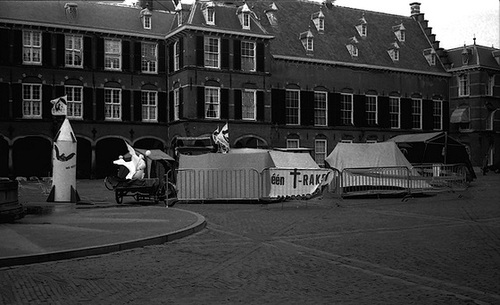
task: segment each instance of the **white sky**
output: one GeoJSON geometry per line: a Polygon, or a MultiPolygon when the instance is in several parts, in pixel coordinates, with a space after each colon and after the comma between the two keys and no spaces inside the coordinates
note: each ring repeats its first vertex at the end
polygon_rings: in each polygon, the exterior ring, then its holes
{"type": "MultiPolygon", "coordinates": [[[[421,2],[421,13],[424,13],[425,19],[429,21],[429,26],[433,29],[432,33],[436,35],[436,39],[440,41],[440,47],[447,49],[462,47],[464,43],[468,45],[473,44],[473,38],[476,37],[476,43],[485,46],[493,46],[498,49],[500,45],[499,29],[500,19],[499,9],[500,5],[500,0],[477,0],[473,1],[467,0],[356,0],[335,0],[336,5],[386,13],[407,16],[411,15],[410,3],[415,2],[421,2]]],[[[288,0],[273,0],[277,3],[283,3],[288,0]]],[[[192,2],[195,0],[182,0],[182,2],[192,2]]],[[[323,0],[310,0],[312,1],[323,2],[323,0]]]]}
{"type": "Polygon", "coordinates": [[[473,1],[459,0],[402,0],[336,0],[335,4],[341,6],[356,8],[393,14],[407,16],[411,15],[410,3],[415,2],[421,3],[420,10],[424,14],[424,18],[429,21],[429,26],[432,27],[432,33],[436,35],[436,39],[440,41],[440,47],[447,49],[459,47],[465,44],[473,44],[473,38],[476,37],[476,43],[480,45],[489,46],[500,47],[499,29],[500,17],[499,12],[500,0],[477,0],[473,1]]]}

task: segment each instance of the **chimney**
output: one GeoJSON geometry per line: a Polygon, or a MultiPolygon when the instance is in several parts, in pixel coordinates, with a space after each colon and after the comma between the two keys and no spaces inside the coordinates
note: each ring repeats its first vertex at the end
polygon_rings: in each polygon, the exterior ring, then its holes
{"type": "Polygon", "coordinates": [[[410,2],[411,12],[411,16],[417,15],[420,14],[420,7],[421,3],[415,2],[411,3],[410,2]]]}

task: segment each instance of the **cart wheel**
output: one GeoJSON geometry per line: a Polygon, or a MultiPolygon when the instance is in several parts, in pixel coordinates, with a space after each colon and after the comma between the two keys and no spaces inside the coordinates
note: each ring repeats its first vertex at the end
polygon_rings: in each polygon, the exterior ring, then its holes
{"type": "Polygon", "coordinates": [[[116,191],[115,194],[115,199],[118,204],[121,204],[123,200],[123,195],[122,197],[118,191],[116,191]]]}

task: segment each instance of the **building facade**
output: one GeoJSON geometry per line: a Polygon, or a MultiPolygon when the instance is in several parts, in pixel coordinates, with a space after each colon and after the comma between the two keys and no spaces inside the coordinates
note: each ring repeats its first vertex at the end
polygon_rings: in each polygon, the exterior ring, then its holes
{"type": "MultiPolygon", "coordinates": [[[[210,137],[213,131],[228,123],[231,147],[309,149],[319,165],[339,142],[370,142],[383,141],[397,134],[454,130],[455,110],[460,103],[452,88],[458,88],[456,77],[462,73],[454,63],[455,50],[443,51],[420,10],[419,3],[411,3],[411,16],[401,16],[337,6],[330,1],[323,3],[300,1],[275,2],[267,1],[226,2],[220,1],[196,1],[189,5],[166,1],[139,1],[134,7],[85,1],[67,2],[7,1],[0,4],[0,176],[50,176],[52,140],[62,119],[51,115],[51,100],[66,95],[68,100],[68,115],[78,140],[78,178],[99,178],[113,173],[112,160],[126,151],[123,139],[140,148],[160,148],[174,156],[178,151],[179,139],[210,137]]],[[[497,122],[498,90],[494,81],[490,86],[491,122],[497,122]]],[[[498,132],[498,126],[492,123],[492,130],[483,129],[491,137],[498,132]]],[[[480,70],[492,76],[498,70],[489,66],[480,70]]],[[[490,161],[498,160],[494,151],[490,161]]],[[[476,140],[467,140],[473,146],[476,140]]]]}

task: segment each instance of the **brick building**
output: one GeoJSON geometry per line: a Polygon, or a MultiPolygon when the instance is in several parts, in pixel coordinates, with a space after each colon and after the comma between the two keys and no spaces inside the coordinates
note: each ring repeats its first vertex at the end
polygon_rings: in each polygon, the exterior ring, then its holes
{"type": "MultiPolygon", "coordinates": [[[[455,109],[453,52],[441,49],[417,3],[411,3],[411,16],[401,16],[337,6],[330,1],[323,3],[300,1],[275,2],[267,1],[197,1],[190,5],[164,0],[160,1],[139,1],[138,5],[130,6],[85,1],[63,2],[12,1],[0,2],[0,42],[0,71],[0,176],[48,176],[51,169],[51,143],[61,119],[52,117],[50,100],[63,95],[68,95],[69,117],[78,140],[78,177],[83,178],[105,176],[113,171],[111,161],[124,151],[123,138],[140,148],[161,148],[174,156],[180,139],[210,136],[214,130],[229,123],[231,147],[309,148],[319,165],[339,141],[365,142],[383,141],[397,134],[443,130],[448,130],[450,116],[455,109]]],[[[499,92],[494,82],[491,86],[492,122],[495,120],[499,92]]],[[[490,135],[498,133],[498,128],[494,123],[490,135]]],[[[489,74],[497,71],[489,67],[489,74]]]]}

